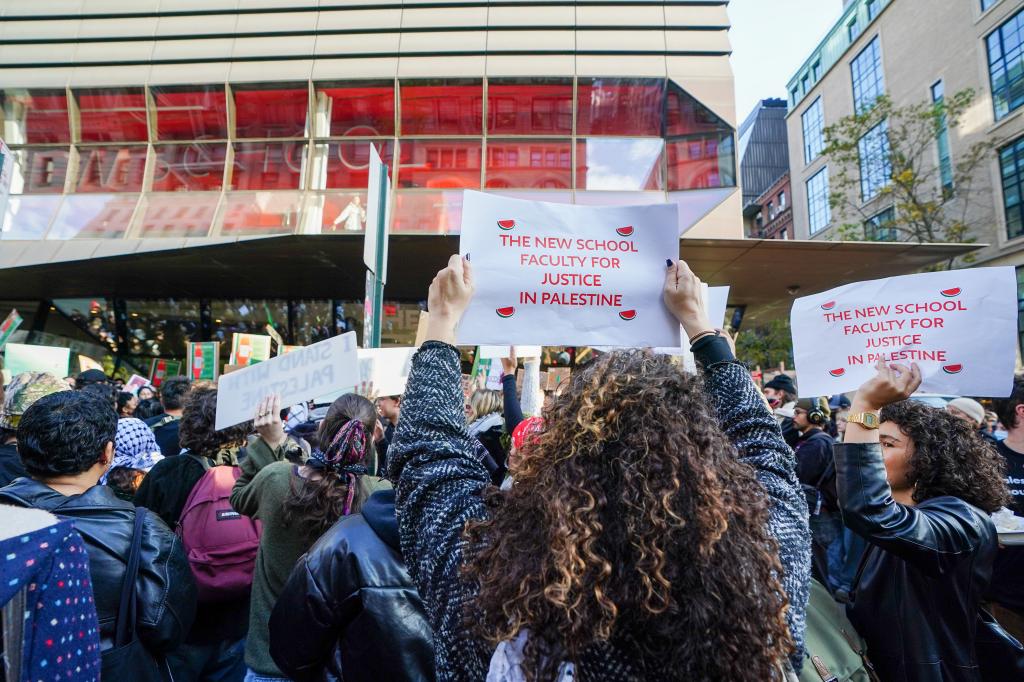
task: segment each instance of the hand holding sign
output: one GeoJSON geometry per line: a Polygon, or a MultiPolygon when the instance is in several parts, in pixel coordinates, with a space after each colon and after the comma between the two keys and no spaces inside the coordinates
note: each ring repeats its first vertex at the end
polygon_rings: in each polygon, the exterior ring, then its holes
{"type": "Polygon", "coordinates": [[[666,273],[663,296],[666,305],[682,326],[688,337],[691,338],[697,334],[714,329],[709,320],[705,309],[704,294],[701,280],[695,275],[685,261],[679,260],[670,263],[666,273]]]}
{"type": "Polygon", "coordinates": [[[474,290],[473,273],[468,256],[464,258],[458,255],[452,255],[446,268],[438,272],[430,286],[428,295],[429,321],[425,340],[436,340],[455,345],[455,329],[461,319],[473,296],[474,290]]]}
{"type": "Polygon", "coordinates": [[[272,394],[261,399],[256,409],[254,419],[254,428],[262,440],[273,450],[285,442],[286,437],[280,416],[281,408],[281,403],[279,394],[272,394]]]}
{"type": "Polygon", "coordinates": [[[913,363],[908,367],[904,365],[895,364],[890,365],[880,359],[876,365],[877,374],[866,382],[858,389],[851,408],[854,412],[879,410],[887,405],[906,400],[919,388],[922,381],[921,370],[917,364],[913,363]]]}

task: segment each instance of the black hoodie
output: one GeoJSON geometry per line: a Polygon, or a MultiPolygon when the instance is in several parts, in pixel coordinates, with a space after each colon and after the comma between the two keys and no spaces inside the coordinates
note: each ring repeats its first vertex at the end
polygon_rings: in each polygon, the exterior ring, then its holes
{"type": "Polygon", "coordinates": [[[374,681],[435,680],[433,639],[421,599],[402,560],[393,489],[375,492],[363,505],[360,513],[345,517],[328,530],[298,562],[277,601],[269,622],[271,655],[283,674],[298,682],[336,678],[351,682],[374,681]]]}

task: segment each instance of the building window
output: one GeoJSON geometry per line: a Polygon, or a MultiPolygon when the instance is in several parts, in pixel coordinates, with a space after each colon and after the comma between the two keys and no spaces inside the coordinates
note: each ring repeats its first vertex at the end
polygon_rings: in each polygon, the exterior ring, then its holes
{"type": "MultiPolygon", "coordinates": [[[[936,125],[936,136],[941,180],[944,196],[951,196],[953,189],[953,172],[948,130],[946,117],[944,112],[936,125]]],[[[931,88],[932,99],[937,107],[944,105],[944,86],[943,81],[939,79],[931,88]]]]}
{"type": "Polygon", "coordinates": [[[758,212],[755,217],[755,223],[756,227],[760,230],[763,226],[763,214],[760,212],[758,212]]]}
{"type": "Polygon", "coordinates": [[[801,80],[802,93],[806,95],[810,88],[810,76],[806,73],[801,80]]]}
{"type": "Polygon", "coordinates": [[[821,77],[821,61],[816,61],[811,68],[811,75],[812,79],[815,83],[819,81],[821,77]]]}
{"type": "Polygon", "coordinates": [[[860,27],[859,22],[856,16],[847,24],[847,33],[849,41],[852,43],[856,40],[860,33],[860,27]]]}
{"type": "Polygon", "coordinates": [[[986,38],[990,76],[996,120],[1001,120],[1024,103],[1024,36],[1024,12],[1019,12],[986,38]]]}
{"type": "Polygon", "coordinates": [[[981,0],[981,8],[983,12],[989,9],[999,2],[999,0],[981,0]]]}
{"type": "Polygon", "coordinates": [[[892,172],[888,135],[888,121],[882,121],[862,137],[857,144],[859,153],[862,199],[866,202],[876,197],[882,189],[890,184],[892,172]]]}
{"type": "Polygon", "coordinates": [[[880,3],[876,0],[869,0],[866,4],[868,22],[872,21],[877,17],[880,12],[880,3]]]}
{"type": "Polygon", "coordinates": [[[780,212],[786,208],[786,195],[785,191],[781,191],[778,196],[779,208],[780,212]]]}
{"type": "Polygon", "coordinates": [[[894,208],[890,207],[865,221],[864,226],[866,239],[873,241],[898,241],[898,230],[894,227],[895,217],[895,213],[894,208]]]}
{"type": "Polygon", "coordinates": [[[775,206],[773,201],[769,201],[767,206],[769,219],[771,221],[776,217],[775,206]]]}
{"type": "Polygon", "coordinates": [[[799,87],[794,87],[791,91],[790,96],[791,94],[791,105],[794,107],[799,100],[799,87]]]}
{"type": "Polygon", "coordinates": [[[824,128],[821,98],[819,96],[805,111],[801,117],[804,142],[804,158],[807,165],[819,156],[824,146],[823,132],[824,128]]]}
{"type": "Polygon", "coordinates": [[[851,64],[851,68],[855,109],[860,112],[872,107],[879,96],[884,93],[884,76],[881,63],[880,41],[877,35],[854,59],[851,64]]]}
{"type": "Polygon", "coordinates": [[[1000,163],[1002,175],[1003,198],[1007,228],[1007,239],[1013,239],[1024,235],[1024,186],[1024,138],[1021,138],[1000,150],[1000,163]]]}
{"type": "Polygon", "coordinates": [[[806,183],[807,187],[809,223],[809,230],[811,235],[818,233],[826,227],[831,220],[829,197],[829,180],[827,166],[810,178],[806,183]]]}

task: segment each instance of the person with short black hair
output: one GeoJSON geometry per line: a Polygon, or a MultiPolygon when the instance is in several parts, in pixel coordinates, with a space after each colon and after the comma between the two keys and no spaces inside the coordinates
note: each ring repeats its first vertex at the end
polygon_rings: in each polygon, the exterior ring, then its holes
{"type": "Polygon", "coordinates": [[[123,419],[133,417],[139,402],[138,398],[133,393],[126,391],[118,391],[116,399],[116,408],[119,418],[123,419]]]}
{"type": "Polygon", "coordinates": [[[173,376],[164,379],[160,387],[160,402],[164,412],[145,421],[153,430],[158,444],[164,457],[171,457],[179,454],[183,446],[179,441],[179,430],[185,399],[192,387],[190,380],[184,376],[173,376]]]}
{"type": "MultiPolygon", "coordinates": [[[[119,603],[137,512],[132,503],[118,499],[111,489],[97,482],[113,461],[118,418],[111,405],[88,391],[62,391],[42,397],[27,409],[19,421],[17,432],[18,449],[30,478],[20,478],[0,490],[0,503],[43,510],[72,519],[85,542],[89,560],[92,588],[99,618],[101,649],[105,658],[113,651],[119,603]]],[[[147,669],[158,666],[168,673],[163,657],[181,643],[195,616],[196,586],[179,539],[155,514],[144,515],[140,562],[136,588],[138,601],[134,631],[151,659],[145,662],[147,669]]],[[[117,671],[125,680],[147,671],[122,668],[117,671]]]]}
{"type": "Polygon", "coordinates": [[[108,403],[117,414],[117,396],[118,392],[112,384],[98,382],[85,385],[77,390],[81,392],[90,394],[108,403]]]}
{"type": "MultiPolygon", "coordinates": [[[[1010,508],[1019,516],[1024,516],[1024,375],[1017,375],[1014,379],[1012,392],[1009,397],[994,401],[995,412],[1007,431],[1006,439],[996,442],[995,448],[1006,464],[1005,480],[1011,496],[1010,508]]],[[[993,614],[1006,629],[1019,639],[1024,640],[1024,546],[1001,547],[997,555],[988,597],[991,601],[993,614]]]]}

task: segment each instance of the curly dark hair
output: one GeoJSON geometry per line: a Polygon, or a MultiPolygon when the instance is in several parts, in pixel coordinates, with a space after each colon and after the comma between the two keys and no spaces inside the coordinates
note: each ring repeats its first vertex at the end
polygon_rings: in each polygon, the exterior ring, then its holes
{"type": "Polygon", "coordinates": [[[913,400],[907,400],[884,407],[881,412],[881,421],[895,423],[903,434],[913,442],[913,452],[910,463],[910,483],[914,484],[913,499],[917,502],[940,496],[954,496],[990,514],[1009,503],[1010,497],[1005,480],[1005,463],[1002,457],[980,437],[977,431],[970,423],[947,412],[913,400]]]}
{"type": "Polygon", "coordinates": [[[187,395],[193,387],[192,383],[186,376],[174,376],[165,378],[160,385],[159,399],[165,410],[173,410],[182,409],[187,399],[187,395]]]}
{"type": "Polygon", "coordinates": [[[719,680],[736,678],[774,681],[779,675],[778,665],[793,648],[785,618],[787,600],[778,576],[782,570],[775,541],[767,529],[769,501],[750,467],[742,463],[721,428],[698,377],[683,372],[665,356],[636,351],[605,354],[572,377],[570,385],[544,415],[547,429],[527,445],[511,491],[486,491],[487,519],[467,523],[464,574],[479,594],[467,610],[467,625],[493,645],[530,628],[525,669],[532,679],[546,679],[561,660],[578,663],[591,645],[609,641],[625,647],[648,679],[719,680]]]}
{"type": "MultiPolygon", "coordinates": [[[[312,459],[306,464],[315,470],[315,476],[308,478],[293,476],[290,482],[290,493],[282,505],[282,517],[284,524],[301,535],[309,546],[343,515],[350,484],[349,477],[317,466],[312,459]]],[[[324,420],[319,427],[314,445],[321,449],[325,449],[344,424],[353,419],[361,420],[367,435],[367,459],[371,458],[373,445],[371,437],[377,416],[375,407],[367,398],[350,392],[341,396],[332,403],[324,420]]],[[[361,487],[357,485],[350,513],[358,511],[362,505],[361,487]]]]}
{"type": "Polygon", "coordinates": [[[179,427],[179,445],[194,454],[209,457],[215,456],[219,450],[244,444],[248,435],[252,430],[252,423],[248,422],[220,430],[215,430],[216,416],[217,389],[204,386],[195,388],[187,394],[179,427]]]}
{"type": "Polygon", "coordinates": [[[107,446],[115,441],[118,420],[111,403],[89,391],[62,391],[40,398],[28,408],[20,419],[17,430],[18,452],[28,474],[36,479],[45,479],[68,475],[77,475],[90,469],[102,456],[107,446]]]}

